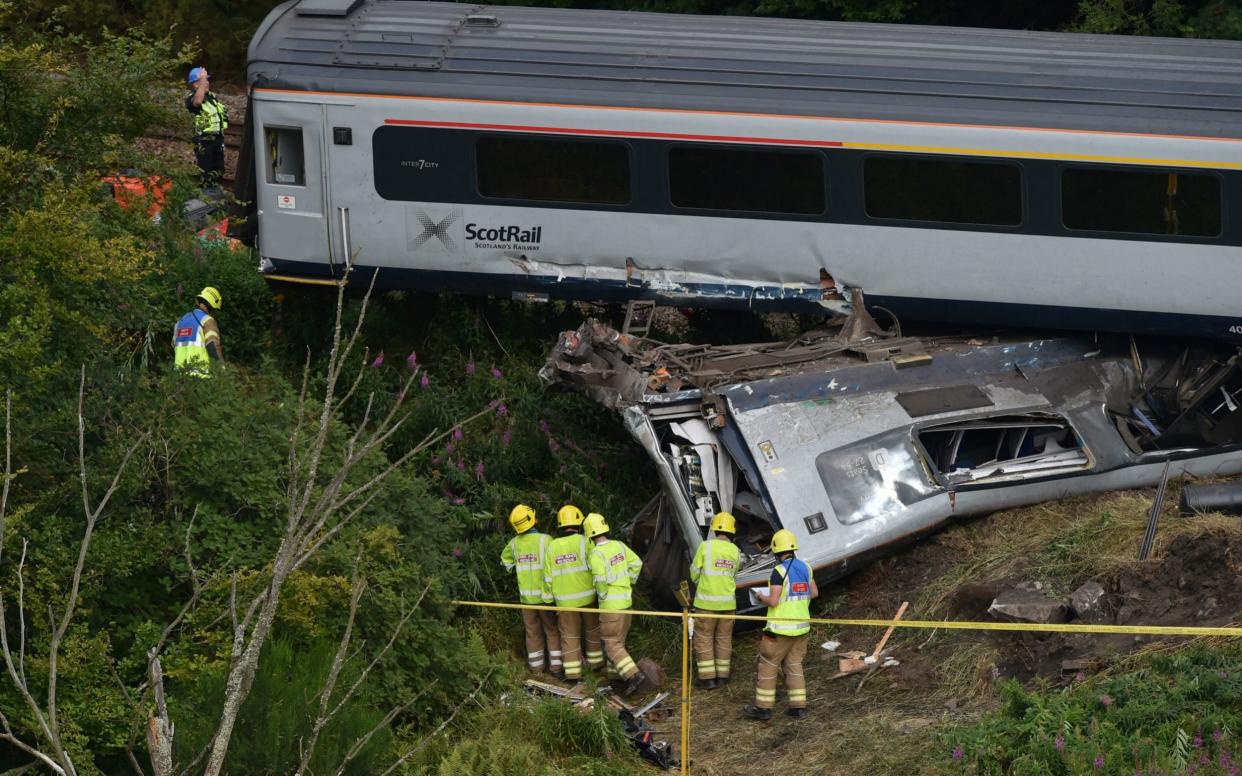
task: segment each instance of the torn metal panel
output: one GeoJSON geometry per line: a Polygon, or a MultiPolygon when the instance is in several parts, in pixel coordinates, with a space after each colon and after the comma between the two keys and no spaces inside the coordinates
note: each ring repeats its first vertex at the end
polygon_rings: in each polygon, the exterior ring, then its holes
{"type": "MultiPolygon", "coordinates": [[[[620,409],[626,426],[655,464],[670,513],[689,553],[705,538],[711,512],[730,508],[739,522],[740,586],[762,585],[773,560],[767,546],[773,531],[785,527],[797,535],[801,554],[826,581],[959,517],[1074,495],[1155,484],[1167,463],[1174,474],[1218,475],[1242,472],[1242,367],[1238,353],[1213,346],[1194,351],[1164,341],[1138,350],[1085,337],[974,340],[958,337],[920,338],[891,336],[854,320],[839,329],[808,333],[791,342],[727,346],[665,344],[622,335],[594,321],[562,336],[542,373],[546,379],[582,389],[606,406],[620,409]]],[[[657,576],[674,579],[680,568],[657,576]]],[[[666,555],[664,563],[686,563],[666,555]]]]}

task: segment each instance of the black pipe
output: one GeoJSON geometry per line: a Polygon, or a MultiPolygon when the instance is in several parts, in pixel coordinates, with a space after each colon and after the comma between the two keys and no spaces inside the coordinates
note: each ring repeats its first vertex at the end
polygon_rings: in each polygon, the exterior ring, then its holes
{"type": "Polygon", "coordinates": [[[1209,485],[1189,485],[1184,488],[1179,503],[1180,514],[1187,515],[1218,512],[1235,515],[1242,515],[1242,481],[1236,483],[1209,485]]]}

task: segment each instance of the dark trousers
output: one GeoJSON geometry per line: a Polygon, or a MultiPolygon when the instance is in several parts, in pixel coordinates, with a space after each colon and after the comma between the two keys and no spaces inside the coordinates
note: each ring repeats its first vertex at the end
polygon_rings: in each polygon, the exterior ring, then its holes
{"type": "Polygon", "coordinates": [[[222,136],[208,136],[206,137],[195,138],[194,146],[196,162],[202,173],[203,188],[207,188],[218,185],[225,170],[224,143],[222,136]]]}

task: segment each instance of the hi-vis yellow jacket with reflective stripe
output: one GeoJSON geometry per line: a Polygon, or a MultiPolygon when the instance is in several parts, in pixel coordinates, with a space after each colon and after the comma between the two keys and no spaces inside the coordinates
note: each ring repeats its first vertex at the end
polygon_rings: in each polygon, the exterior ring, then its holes
{"type": "Polygon", "coordinates": [[[523,604],[542,604],[543,568],[544,554],[550,542],[550,537],[533,529],[515,537],[506,546],[501,555],[501,560],[507,571],[516,571],[520,600],[523,604]]]}
{"type": "Polygon", "coordinates": [[[581,534],[569,534],[552,540],[544,556],[543,575],[543,602],[548,603],[555,602],[558,606],[575,607],[589,607],[594,604],[596,593],[588,560],[588,540],[581,534]]]}
{"type": "Polygon", "coordinates": [[[600,609],[619,610],[630,608],[632,600],[631,590],[638,577],[642,567],[642,561],[633,551],[620,541],[609,540],[601,544],[593,545],[588,557],[589,566],[591,570],[600,609]]]}
{"type": "Polygon", "coordinates": [[[694,606],[699,609],[715,611],[731,611],[736,609],[736,576],[740,555],[738,547],[731,542],[721,539],[710,539],[700,544],[690,567],[690,579],[697,585],[694,606]]]}
{"type": "Polygon", "coordinates": [[[227,106],[216,98],[215,93],[208,92],[200,106],[198,111],[194,113],[194,137],[213,135],[222,135],[228,127],[227,106]]]}
{"type": "Polygon", "coordinates": [[[809,621],[811,593],[810,583],[811,573],[809,566],[804,562],[794,557],[777,565],[774,571],[783,578],[778,606],[768,608],[767,617],[772,618],[796,618],[795,621],[768,621],[764,630],[773,634],[785,636],[797,636],[810,632],[810,625],[809,621]]]}

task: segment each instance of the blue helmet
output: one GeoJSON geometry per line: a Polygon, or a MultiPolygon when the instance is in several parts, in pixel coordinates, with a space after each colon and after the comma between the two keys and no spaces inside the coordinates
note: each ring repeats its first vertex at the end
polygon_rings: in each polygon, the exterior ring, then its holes
{"type": "Polygon", "coordinates": [[[191,86],[195,84],[203,72],[204,68],[200,67],[194,67],[190,69],[187,78],[187,83],[191,86]]]}

